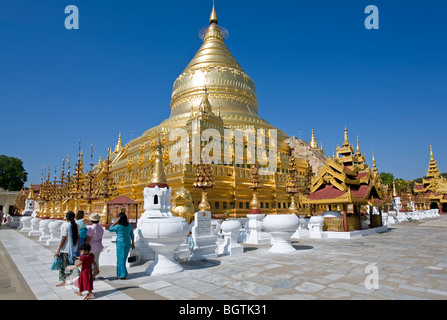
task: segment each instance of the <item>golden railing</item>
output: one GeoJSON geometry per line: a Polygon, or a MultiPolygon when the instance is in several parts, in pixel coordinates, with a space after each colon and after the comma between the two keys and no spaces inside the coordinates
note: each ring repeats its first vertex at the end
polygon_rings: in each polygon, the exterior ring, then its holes
{"type": "MultiPolygon", "coordinates": [[[[326,217],[324,220],[323,231],[339,231],[343,232],[344,230],[344,226],[343,217],[326,217]]],[[[347,219],[347,231],[360,230],[361,228],[360,220],[359,216],[348,216],[347,219]]]]}
{"type": "Polygon", "coordinates": [[[378,227],[382,226],[382,220],[380,215],[371,215],[371,227],[378,227]]]}
{"type": "MultiPolygon", "coordinates": [[[[359,216],[348,216],[347,219],[347,231],[359,230],[361,229],[360,220],[359,216]]],[[[362,218],[363,220],[363,217],[362,218]]]]}
{"type": "Polygon", "coordinates": [[[343,217],[326,217],[328,218],[324,218],[323,232],[324,231],[344,231],[344,226],[343,217]]]}

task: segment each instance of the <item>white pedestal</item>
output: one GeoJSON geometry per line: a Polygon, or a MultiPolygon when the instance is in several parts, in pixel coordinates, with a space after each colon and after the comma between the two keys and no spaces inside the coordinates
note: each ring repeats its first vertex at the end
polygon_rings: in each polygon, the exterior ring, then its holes
{"type": "Polygon", "coordinates": [[[28,235],[31,236],[40,236],[41,234],[41,232],[39,228],[40,222],[43,219],[37,218],[32,218],[31,223],[31,231],[29,231],[28,235]]]}
{"type": "Polygon", "coordinates": [[[305,229],[297,229],[293,235],[292,235],[291,239],[300,239],[309,238],[309,230],[305,229]]]}
{"type": "Polygon", "coordinates": [[[327,237],[325,233],[323,233],[324,217],[320,216],[312,216],[309,220],[308,224],[309,232],[309,238],[315,238],[320,239],[325,238],[327,237]]]}
{"type": "Polygon", "coordinates": [[[218,253],[224,255],[231,255],[243,253],[243,248],[238,242],[238,238],[240,231],[241,227],[241,223],[237,220],[227,220],[221,223],[221,230],[223,238],[223,241],[219,244],[218,249],[218,253]]]}
{"type": "Polygon", "coordinates": [[[40,238],[39,236],[39,241],[43,242],[44,240],[45,242],[51,238],[50,230],[49,228],[49,224],[55,220],[47,219],[45,220],[41,220],[39,224],[39,229],[41,233],[40,238]]]}
{"type": "Polygon", "coordinates": [[[31,225],[31,220],[34,218],[31,216],[25,216],[21,218],[22,227],[20,231],[25,233],[26,231],[27,233],[30,232],[32,230],[31,225]]]}
{"type": "MultiPolygon", "coordinates": [[[[211,211],[200,211],[195,213],[195,218],[194,225],[192,228],[191,240],[193,243],[193,247],[191,251],[191,261],[196,261],[210,259],[215,259],[218,255],[217,251],[217,246],[216,242],[218,238],[214,233],[214,228],[211,222],[211,211]]],[[[222,225],[219,227],[222,228],[222,225]]]]}
{"type": "Polygon", "coordinates": [[[263,225],[263,220],[265,216],[264,214],[247,214],[248,221],[247,226],[246,236],[243,242],[247,244],[257,244],[255,245],[261,244],[270,243],[272,236],[268,233],[263,231],[264,226],[263,225]]]}
{"type": "Polygon", "coordinates": [[[149,243],[156,253],[154,262],[146,269],[146,273],[152,276],[170,274],[179,272],[183,271],[183,267],[179,263],[175,261],[174,252],[177,247],[178,247],[178,243],[167,244],[165,243],[149,243]]]}
{"type": "Polygon", "coordinates": [[[15,216],[11,218],[13,219],[12,220],[9,225],[10,228],[21,228],[21,226],[20,217],[16,216],[15,216]]]}
{"type": "Polygon", "coordinates": [[[297,251],[291,244],[291,237],[297,229],[300,222],[298,217],[294,214],[272,214],[267,216],[264,220],[264,226],[266,231],[270,233],[274,239],[272,247],[269,250],[269,252],[278,253],[289,253],[297,251]]]}
{"type": "MultiPolygon", "coordinates": [[[[155,259],[155,253],[153,249],[149,247],[149,246],[146,242],[142,236],[141,230],[137,228],[134,233],[135,235],[135,243],[134,241],[136,253],[139,259],[138,264],[142,262],[153,260],[155,259]]],[[[130,264],[131,267],[136,264],[138,263],[133,263],[135,264],[130,264]]]]}
{"type": "Polygon", "coordinates": [[[49,245],[56,244],[60,243],[61,237],[61,229],[63,222],[62,220],[54,220],[50,222],[48,226],[49,230],[50,238],[46,240],[46,245],[49,245]]]}
{"type": "Polygon", "coordinates": [[[174,253],[174,257],[176,261],[181,260],[190,260],[191,254],[188,243],[188,238],[185,238],[183,243],[178,247],[177,248],[174,253]]]}
{"type": "Polygon", "coordinates": [[[217,258],[218,254],[217,253],[217,246],[216,242],[218,237],[214,236],[209,236],[197,237],[193,238],[194,244],[190,260],[193,261],[197,261],[217,258]]]}
{"type": "Polygon", "coordinates": [[[183,243],[186,236],[189,232],[189,226],[185,219],[180,217],[154,217],[148,216],[139,219],[139,225],[142,237],[155,252],[155,261],[146,269],[146,273],[151,276],[169,274],[183,271],[183,267],[175,261],[174,254],[175,250],[183,243]]]}

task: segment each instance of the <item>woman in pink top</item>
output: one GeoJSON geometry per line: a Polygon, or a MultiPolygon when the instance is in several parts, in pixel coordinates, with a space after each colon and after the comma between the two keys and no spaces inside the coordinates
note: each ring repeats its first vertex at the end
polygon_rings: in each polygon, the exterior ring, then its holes
{"type": "MultiPolygon", "coordinates": [[[[104,231],[103,227],[101,227],[99,223],[100,219],[100,215],[94,211],[89,217],[93,225],[88,229],[86,243],[91,245],[91,252],[94,256],[94,260],[99,268],[99,257],[101,252],[104,248],[102,242],[104,231]]],[[[95,268],[93,271],[93,277],[95,278],[99,271],[95,268]]]]}

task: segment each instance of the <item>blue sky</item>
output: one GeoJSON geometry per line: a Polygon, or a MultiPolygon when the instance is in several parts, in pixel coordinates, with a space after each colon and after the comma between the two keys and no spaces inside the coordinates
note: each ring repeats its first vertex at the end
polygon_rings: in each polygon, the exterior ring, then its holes
{"type": "MultiPolygon", "coordinates": [[[[380,171],[393,173],[396,178],[411,179],[425,175],[428,165],[430,143],[441,172],[447,172],[446,110],[447,92],[447,28],[445,21],[447,6],[445,1],[346,0],[342,1],[253,1],[215,0],[220,25],[228,29],[230,36],[225,42],[233,55],[256,84],[260,116],[287,133],[309,141],[312,128],[328,156],[343,142],[343,131],[346,124],[351,144],[359,137],[361,149],[370,164],[373,150],[380,171]],[[377,6],[380,13],[379,30],[368,30],[364,27],[365,7],[371,4],[377,6]]],[[[172,85],[202,44],[197,32],[207,24],[212,6],[212,0],[182,1],[150,1],[16,0],[12,1],[0,0],[0,86],[1,130],[0,153],[21,158],[29,175],[28,183],[40,183],[42,168],[50,163],[53,177],[55,165],[59,174],[63,158],[69,153],[74,164],[80,139],[88,162],[90,144],[94,144],[94,162],[116,143],[120,131],[124,144],[169,117],[172,85]],[[80,16],[80,30],[68,30],[64,28],[65,8],[69,5],[78,5],[80,16]]]]}

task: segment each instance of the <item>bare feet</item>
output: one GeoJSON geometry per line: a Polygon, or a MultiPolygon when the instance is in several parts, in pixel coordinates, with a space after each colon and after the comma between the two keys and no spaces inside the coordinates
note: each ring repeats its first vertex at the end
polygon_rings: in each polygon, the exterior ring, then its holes
{"type": "Polygon", "coordinates": [[[60,287],[65,286],[65,282],[62,282],[57,285],[56,286],[56,287],[60,287]]]}
{"type": "Polygon", "coordinates": [[[82,293],[80,292],[74,292],[76,295],[81,296],[82,296],[82,293]]]}

